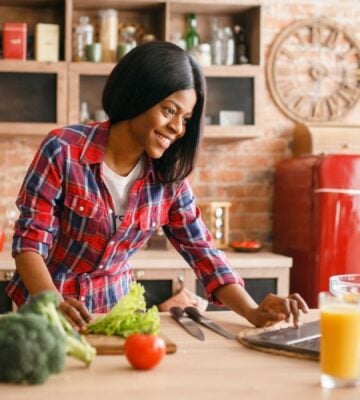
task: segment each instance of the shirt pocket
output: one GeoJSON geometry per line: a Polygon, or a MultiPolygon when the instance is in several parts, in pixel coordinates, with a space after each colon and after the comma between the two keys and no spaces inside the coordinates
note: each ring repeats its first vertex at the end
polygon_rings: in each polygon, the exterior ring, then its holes
{"type": "Polygon", "coordinates": [[[141,213],[138,224],[135,242],[136,247],[140,247],[146,243],[147,241],[156,231],[169,222],[168,213],[166,212],[155,209],[151,209],[146,212],[141,213]]]}
{"type": "Polygon", "coordinates": [[[150,215],[146,215],[146,213],[143,214],[140,218],[140,229],[145,232],[148,231],[153,232],[165,225],[169,222],[169,218],[167,210],[166,212],[159,210],[154,209],[156,210],[151,210],[150,215]]]}
{"type": "Polygon", "coordinates": [[[68,196],[64,202],[64,209],[62,217],[62,227],[64,232],[69,235],[72,239],[77,240],[84,239],[84,235],[91,235],[96,233],[100,227],[101,221],[104,216],[104,209],[98,202],[79,196],[68,196]]]}

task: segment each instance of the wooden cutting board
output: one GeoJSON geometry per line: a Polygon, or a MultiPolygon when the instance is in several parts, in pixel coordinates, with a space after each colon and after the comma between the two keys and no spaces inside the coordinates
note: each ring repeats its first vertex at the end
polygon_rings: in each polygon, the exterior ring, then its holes
{"type": "MultiPolygon", "coordinates": [[[[97,334],[90,334],[85,337],[91,345],[96,348],[98,355],[112,355],[123,354],[124,350],[125,338],[118,336],[109,336],[97,334]]],[[[166,346],[166,353],[175,353],[177,348],[175,343],[170,340],[167,336],[160,332],[159,336],[163,338],[165,342],[166,346]]]]}

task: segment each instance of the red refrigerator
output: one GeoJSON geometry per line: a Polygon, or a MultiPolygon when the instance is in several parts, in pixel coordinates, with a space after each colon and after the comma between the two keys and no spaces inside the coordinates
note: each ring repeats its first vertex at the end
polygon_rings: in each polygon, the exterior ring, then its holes
{"type": "Polygon", "coordinates": [[[350,273],[360,273],[360,155],[331,154],[331,155],[306,156],[296,157],[282,161],[278,166],[275,173],[274,200],[274,252],[293,257],[293,264],[290,275],[290,290],[301,294],[312,308],[318,306],[318,292],[329,289],[329,277],[332,275],[350,273]]]}

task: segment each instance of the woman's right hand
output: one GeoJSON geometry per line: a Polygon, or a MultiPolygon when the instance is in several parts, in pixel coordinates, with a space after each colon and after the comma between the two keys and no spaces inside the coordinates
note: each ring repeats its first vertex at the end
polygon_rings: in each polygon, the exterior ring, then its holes
{"type": "Polygon", "coordinates": [[[74,298],[66,298],[60,302],[59,308],[62,313],[74,328],[83,333],[86,329],[86,326],[92,319],[90,314],[84,304],[74,298]]]}

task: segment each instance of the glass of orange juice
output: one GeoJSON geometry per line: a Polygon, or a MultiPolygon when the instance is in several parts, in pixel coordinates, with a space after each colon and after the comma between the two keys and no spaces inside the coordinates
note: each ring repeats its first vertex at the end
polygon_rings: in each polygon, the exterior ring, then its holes
{"type": "Polygon", "coordinates": [[[322,387],[327,388],[346,387],[357,386],[360,382],[360,303],[351,299],[350,302],[346,296],[325,292],[319,294],[320,316],[321,339],[320,350],[321,382],[322,387]]]}

